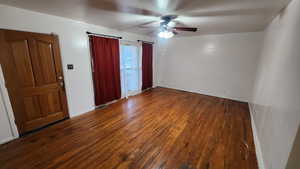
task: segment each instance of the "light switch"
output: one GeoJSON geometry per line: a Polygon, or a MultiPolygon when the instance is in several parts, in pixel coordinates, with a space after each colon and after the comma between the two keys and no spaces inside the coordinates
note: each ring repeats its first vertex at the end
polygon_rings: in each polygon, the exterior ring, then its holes
{"type": "Polygon", "coordinates": [[[69,70],[73,70],[74,68],[73,64],[67,64],[67,69],[69,70]]]}

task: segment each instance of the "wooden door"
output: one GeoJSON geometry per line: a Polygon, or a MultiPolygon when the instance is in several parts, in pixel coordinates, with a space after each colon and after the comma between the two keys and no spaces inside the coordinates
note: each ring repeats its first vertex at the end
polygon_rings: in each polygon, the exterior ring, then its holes
{"type": "Polygon", "coordinates": [[[54,122],[68,117],[66,97],[63,82],[63,77],[61,60],[58,39],[57,35],[44,34],[7,30],[0,29],[0,61],[3,71],[7,88],[14,113],[16,123],[20,134],[33,130],[54,122]]]}

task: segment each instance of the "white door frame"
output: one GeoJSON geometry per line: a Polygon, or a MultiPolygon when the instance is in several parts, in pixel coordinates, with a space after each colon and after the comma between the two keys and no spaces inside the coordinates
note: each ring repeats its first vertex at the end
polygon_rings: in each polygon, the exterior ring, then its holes
{"type": "MultiPolygon", "coordinates": [[[[134,91],[129,93],[125,93],[125,96],[122,97],[126,97],[131,96],[141,93],[142,81],[142,71],[141,67],[142,61],[142,54],[141,56],[142,51],[141,48],[142,48],[141,44],[136,41],[137,42],[125,40],[121,40],[120,43],[120,47],[121,45],[136,46],[137,48],[138,58],[138,62],[139,76],[138,74],[139,78],[138,78],[139,80],[138,85],[139,89],[138,91],[134,91]]],[[[121,56],[121,47],[120,49],[120,58],[121,56]]]]}
{"type": "Polygon", "coordinates": [[[15,123],[15,120],[13,110],[10,101],[7,89],[5,86],[5,80],[3,75],[1,63],[0,66],[0,99],[1,103],[4,107],[4,110],[10,125],[10,129],[11,133],[12,134],[10,138],[8,138],[4,141],[1,142],[7,142],[11,140],[19,137],[19,135],[17,127],[15,123]]]}

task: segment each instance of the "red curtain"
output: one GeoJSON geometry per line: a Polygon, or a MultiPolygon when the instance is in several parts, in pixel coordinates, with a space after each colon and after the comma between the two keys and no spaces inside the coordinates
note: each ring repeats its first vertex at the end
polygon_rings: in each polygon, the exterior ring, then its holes
{"type": "Polygon", "coordinates": [[[94,82],[95,102],[96,106],[121,98],[120,67],[119,46],[119,40],[94,36],[90,37],[91,46],[91,50],[93,62],[93,78],[94,82]]]}
{"type": "Polygon", "coordinates": [[[153,66],[152,68],[153,60],[153,48],[152,44],[147,43],[143,43],[142,46],[142,90],[149,88],[153,86],[153,66]]]}

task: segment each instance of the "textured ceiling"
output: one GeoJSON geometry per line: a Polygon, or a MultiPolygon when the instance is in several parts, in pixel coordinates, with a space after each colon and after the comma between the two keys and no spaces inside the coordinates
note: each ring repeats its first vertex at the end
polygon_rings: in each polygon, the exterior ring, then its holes
{"type": "Polygon", "coordinates": [[[256,31],[263,30],[266,26],[277,13],[288,4],[289,0],[0,0],[0,4],[4,4],[17,7],[31,10],[43,13],[65,17],[93,24],[100,25],[123,31],[147,35],[155,34],[158,29],[160,16],[170,14],[174,14],[179,16],[174,23],[177,26],[187,26],[200,28],[197,33],[181,33],[181,35],[213,34],[256,31]]]}

